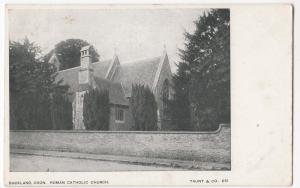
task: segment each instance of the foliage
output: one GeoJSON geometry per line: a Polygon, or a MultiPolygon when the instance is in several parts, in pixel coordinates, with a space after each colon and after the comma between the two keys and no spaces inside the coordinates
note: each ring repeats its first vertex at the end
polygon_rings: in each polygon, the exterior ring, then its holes
{"type": "Polygon", "coordinates": [[[89,91],[84,94],[83,107],[83,121],[85,126],[87,130],[109,130],[110,109],[109,102],[109,92],[106,90],[100,91],[96,89],[94,89],[89,91]]]}
{"type": "Polygon", "coordinates": [[[52,96],[54,93],[67,94],[68,87],[60,85],[61,82],[55,83],[56,69],[55,67],[43,61],[40,57],[40,48],[36,45],[25,38],[23,42],[16,42],[10,41],[9,46],[9,75],[10,73],[9,81],[10,89],[9,87],[10,95],[10,129],[53,129],[51,118],[51,110],[52,96]]]}
{"type": "Polygon", "coordinates": [[[179,64],[177,75],[174,76],[175,89],[175,99],[178,100],[174,102],[177,106],[177,110],[174,114],[175,118],[176,116],[187,111],[187,105],[190,109],[190,115],[186,114],[186,119],[190,118],[192,126],[194,130],[213,130],[217,128],[219,123],[230,122],[230,23],[230,13],[228,9],[214,9],[205,13],[195,22],[196,28],[195,32],[193,34],[185,33],[186,41],[184,50],[180,49],[180,55],[182,60],[179,64]],[[184,107],[181,111],[178,107],[179,102],[185,101],[184,107]]]}
{"type": "Polygon", "coordinates": [[[187,64],[181,62],[178,66],[177,72],[178,73],[173,76],[173,89],[174,93],[173,96],[173,100],[169,100],[171,111],[171,117],[172,123],[176,126],[177,130],[182,131],[189,131],[193,130],[190,120],[190,110],[189,93],[189,89],[188,85],[190,78],[186,71],[188,70],[187,64]]]}
{"type": "Polygon", "coordinates": [[[134,130],[143,131],[153,131],[158,129],[157,124],[157,106],[154,95],[150,89],[149,87],[146,87],[142,85],[132,85],[132,95],[130,99],[130,107],[132,111],[134,123],[134,130]]]}
{"type": "MultiPolygon", "coordinates": [[[[67,40],[59,42],[60,43],[56,44],[54,50],[50,51],[45,57],[45,61],[48,61],[55,52],[60,62],[60,66],[59,69],[62,70],[72,68],[80,65],[80,52],[81,48],[85,46],[90,45],[89,43],[83,40],[79,39],[67,39],[67,40]]],[[[91,46],[90,51],[92,62],[97,62],[99,59],[99,55],[93,46],[91,46]]]]}
{"type": "Polygon", "coordinates": [[[68,100],[67,96],[59,94],[60,93],[56,93],[52,95],[51,112],[51,117],[52,125],[53,129],[70,130],[73,128],[72,121],[72,103],[68,100]]]}

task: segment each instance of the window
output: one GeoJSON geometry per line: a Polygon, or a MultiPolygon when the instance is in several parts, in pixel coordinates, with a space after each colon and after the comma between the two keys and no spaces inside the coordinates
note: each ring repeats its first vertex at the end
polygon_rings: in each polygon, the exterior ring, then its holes
{"type": "Polygon", "coordinates": [[[163,84],[161,93],[161,97],[163,102],[163,109],[166,109],[167,107],[168,100],[170,100],[170,92],[169,85],[169,81],[166,79],[163,84]]]}
{"type": "Polygon", "coordinates": [[[115,121],[119,123],[123,123],[124,121],[124,110],[119,108],[116,108],[115,111],[115,121]]]}
{"type": "Polygon", "coordinates": [[[166,79],[163,83],[161,92],[162,106],[162,118],[165,119],[169,117],[169,113],[170,109],[169,105],[168,105],[171,98],[170,89],[170,84],[168,80],[166,79]]]}

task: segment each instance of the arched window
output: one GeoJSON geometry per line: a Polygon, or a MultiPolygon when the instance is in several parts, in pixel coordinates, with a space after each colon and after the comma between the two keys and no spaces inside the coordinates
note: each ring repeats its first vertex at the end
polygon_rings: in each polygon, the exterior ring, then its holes
{"type": "Polygon", "coordinates": [[[169,81],[166,79],[163,84],[162,91],[162,97],[163,101],[165,101],[169,99],[169,81]]]}
{"type": "Polygon", "coordinates": [[[168,80],[166,79],[163,84],[162,89],[161,95],[162,103],[162,107],[163,117],[166,118],[167,118],[168,111],[168,107],[170,96],[170,85],[168,80]]]}

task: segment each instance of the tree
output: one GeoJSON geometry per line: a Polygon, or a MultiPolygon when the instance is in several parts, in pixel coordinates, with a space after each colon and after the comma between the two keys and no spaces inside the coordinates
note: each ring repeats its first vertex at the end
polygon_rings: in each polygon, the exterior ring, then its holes
{"type": "Polygon", "coordinates": [[[191,125],[190,114],[189,88],[188,85],[190,78],[189,74],[188,73],[188,68],[186,64],[185,63],[181,63],[176,66],[178,66],[177,73],[173,76],[172,81],[173,79],[173,90],[174,92],[173,99],[169,101],[170,105],[170,113],[172,122],[175,126],[177,130],[182,131],[192,131],[193,129],[191,125]]]}
{"type": "Polygon", "coordinates": [[[72,104],[68,99],[66,95],[63,95],[59,93],[55,93],[52,95],[51,108],[51,113],[52,129],[59,130],[70,130],[73,128],[72,121],[72,104]]]}
{"type": "Polygon", "coordinates": [[[195,32],[193,34],[185,33],[186,40],[185,49],[180,49],[180,55],[182,60],[180,63],[178,73],[174,78],[175,88],[175,96],[178,95],[177,102],[181,100],[186,102],[185,106],[189,104],[191,123],[194,130],[215,130],[219,125],[219,123],[230,122],[230,22],[230,13],[228,9],[214,9],[205,13],[195,22],[196,28],[195,32]],[[185,92],[181,92],[179,88],[187,88],[185,92]]]}
{"type": "MultiPolygon", "coordinates": [[[[60,62],[60,66],[59,69],[62,70],[72,68],[80,65],[80,52],[81,48],[85,46],[90,45],[89,43],[83,40],[79,39],[67,39],[67,40],[59,42],[60,43],[56,44],[54,50],[50,51],[45,57],[45,61],[48,61],[55,52],[60,62]]],[[[92,62],[97,62],[99,59],[99,55],[93,46],[91,46],[90,51],[91,56],[92,58],[92,62]]]]}
{"type": "Polygon", "coordinates": [[[130,99],[130,107],[132,111],[134,123],[134,130],[143,131],[153,131],[158,129],[157,124],[157,105],[156,103],[154,94],[152,92],[149,87],[146,87],[142,85],[132,85],[132,95],[130,99]]]}
{"type": "Polygon", "coordinates": [[[109,92],[106,90],[100,91],[96,89],[91,89],[93,90],[90,90],[84,94],[83,107],[83,121],[85,126],[87,130],[109,130],[110,109],[109,100],[109,92]]]}
{"type": "Polygon", "coordinates": [[[16,42],[10,41],[9,46],[9,71],[10,75],[9,80],[10,88],[10,129],[52,129],[51,112],[50,108],[52,100],[52,95],[57,92],[66,95],[69,87],[61,85],[61,82],[55,82],[56,68],[52,65],[43,61],[41,58],[41,52],[39,47],[25,38],[23,42],[16,42]]]}

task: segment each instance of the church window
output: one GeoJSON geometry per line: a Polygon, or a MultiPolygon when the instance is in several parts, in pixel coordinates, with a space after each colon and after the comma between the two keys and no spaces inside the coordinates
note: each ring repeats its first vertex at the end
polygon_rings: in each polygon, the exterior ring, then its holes
{"type": "Polygon", "coordinates": [[[162,103],[162,107],[163,117],[166,118],[168,111],[168,105],[170,98],[170,85],[168,80],[166,79],[163,84],[161,94],[162,103]]]}
{"type": "Polygon", "coordinates": [[[115,108],[115,116],[116,122],[121,123],[125,122],[124,121],[124,110],[120,108],[115,108]]]}
{"type": "Polygon", "coordinates": [[[163,99],[161,100],[166,101],[170,99],[170,91],[169,86],[170,88],[169,83],[170,82],[166,79],[163,84],[162,93],[161,92],[162,98],[163,99]]]}

